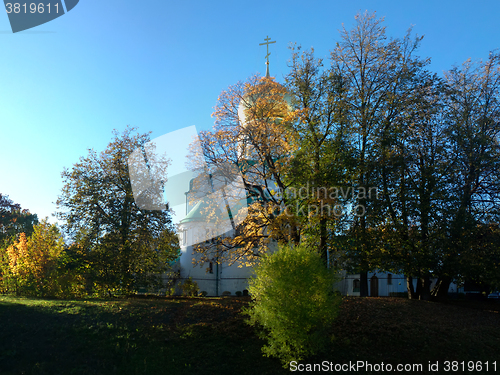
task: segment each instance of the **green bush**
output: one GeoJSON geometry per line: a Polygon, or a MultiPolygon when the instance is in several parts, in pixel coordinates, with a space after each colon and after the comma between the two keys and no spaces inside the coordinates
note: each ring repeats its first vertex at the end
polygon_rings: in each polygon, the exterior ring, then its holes
{"type": "Polygon", "coordinates": [[[298,361],[320,352],[333,337],[330,331],[331,324],[337,314],[341,297],[332,292],[333,284],[335,280],[334,272],[326,267],[318,252],[301,245],[293,248],[286,246],[281,247],[275,253],[264,256],[255,270],[255,277],[250,280],[249,291],[252,296],[253,300],[246,312],[250,317],[247,323],[263,327],[264,331],[261,335],[269,343],[262,348],[264,355],[278,357],[286,368],[291,360],[298,361]]]}
{"type": "Polygon", "coordinates": [[[199,288],[197,282],[193,281],[191,276],[189,278],[184,281],[180,287],[182,291],[182,294],[186,296],[197,296],[198,294],[199,288]]]}
{"type": "Polygon", "coordinates": [[[236,293],[236,297],[237,295],[238,297],[242,296],[242,292],[240,291],[236,291],[235,295],[236,293]]]}

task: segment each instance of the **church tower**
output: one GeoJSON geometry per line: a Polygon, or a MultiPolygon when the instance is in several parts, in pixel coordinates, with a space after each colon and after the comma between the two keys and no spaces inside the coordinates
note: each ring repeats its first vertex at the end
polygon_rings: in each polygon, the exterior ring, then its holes
{"type": "MultiPolygon", "coordinates": [[[[200,291],[204,291],[211,296],[218,296],[226,292],[234,295],[237,291],[244,292],[248,285],[248,279],[252,274],[252,269],[248,267],[239,267],[239,264],[229,264],[218,261],[217,252],[201,266],[192,264],[192,259],[205,260],[194,250],[197,245],[204,245],[208,248],[215,248],[211,234],[219,226],[218,221],[206,216],[206,212],[213,212],[214,203],[203,199],[208,193],[200,190],[199,184],[193,179],[186,194],[186,216],[179,224],[178,229],[180,234],[181,254],[181,279],[186,279],[190,277],[198,284],[200,291]]],[[[261,78],[256,85],[249,86],[247,91],[240,100],[237,112],[242,136],[237,145],[240,160],[250,165],[259,159],[263,159],[257,154],[264,151],[273,153],[277,159],[283,150],[280,148],[264,150],[273,134],[277,133],[281,123],[287,116],[291,108],[291,97],[287,92],[284,86],[276,82],[269,72],[269,45],[276,42],[267,37],[262,45],[266,45],[267,49],[266,60],[266,76],[261,78]]],[[[231,206],[230,211],[228,204],[215,204],[220,208],[215,216],[228,214],[231,220],[240,213],[242,208],[247,208],[248,197],[245,189],[243,203],[231,206]],[[228,207],[228,211],[224,213],[224,207],[228,207]]],[[[218,179],[216,175],[208,174],[201,185],[213,191],[218,179]]],[[[263,186],[271,186],[274,182],[267,182],[256,174],[255,178],[246,174],[245,178],[263,186]]],[[[253,173],[255,169],[242,170],[238,165],[238,174],[253,173]]],[[[233,227],[224,232],[228,237],[234,235],[234,222],[233,227]]]]}

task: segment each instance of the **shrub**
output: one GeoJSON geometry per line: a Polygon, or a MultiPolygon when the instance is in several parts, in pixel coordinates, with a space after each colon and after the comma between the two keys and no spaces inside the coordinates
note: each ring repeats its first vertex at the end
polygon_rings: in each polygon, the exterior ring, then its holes
{"type": "Polygon", "coordinates": [[[240,291],[236,291],[235,295],[236,293],[236,297],[237,295],[238,297],[242,296],[242,292],[240,291]]]}
{"type": "Polygon", "coordinates": [[[231,292],[229,291],[224,291],[222,294],[222,296],[231,296],[231,292]]]}
{"type": "Polygon", "coordinates": [[[182,291],[182,294],[186,296],[197,296],[199,288],[197,282],[193,281],[191,277],[190,277],[184,281],[180,287],[182,291]]]}
{"type": "Polygon", "coordinates": [[[247,322],[264,328],[262,338],[266,339],[268,344],[262,348],[264,355],[278,357],[286,367],[292,359],[298,361],[321,351],[333,336],[328,334],[330,326],[338,311],[341,298],[332,292],[333,285],[335,278],[332,270],[327,269],[319,253],[301,245],[293,248],[286,246],[281,247],[275,253],[264,256],[255,270],[255,277],[250,280],[249,291],[252,296],[253,300],[246,312],[250,317],[247,322]]]}
{"type": "Polygon", "coordinates": [[[201,291],[199,295],[199,296],[204,297],[206,297],[208,293],[206,292],[208,291],[201,291]]]}

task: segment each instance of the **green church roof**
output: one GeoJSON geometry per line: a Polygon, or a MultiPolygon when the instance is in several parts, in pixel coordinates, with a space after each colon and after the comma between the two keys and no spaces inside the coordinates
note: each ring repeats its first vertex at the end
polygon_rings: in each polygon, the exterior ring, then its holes
{"type": "MultiPolygon", "coordinates": [[[[204,200],[200,200],[191,210],[180,222],[180,224],[197,221],[207,221],[207,209],[211,206],[204,200]]],[[[229,214],[229,218],[232,219],[234,215],[238,212],[243,208],[247,207],[247,205],[252,203],[253,199],[249,198],[245,198],[238,203],[234,206],[230,208],[229,214]]],[[[220,216],[221,213],[219,209],[217,209],[217,216],[220,216]]],[[[208,221],[213,222],[215,221],[215,217],[208,220],[208,221]]]]}
{"type": "Polygon", "coordinates": [[[186,216],[185,218],[180,221],[181,224],[189,222],[198,221],[206,221],[207,217],[205,211],[209,208],[209,204],[204,200],[200,200],[191,210],[186,216]]]}

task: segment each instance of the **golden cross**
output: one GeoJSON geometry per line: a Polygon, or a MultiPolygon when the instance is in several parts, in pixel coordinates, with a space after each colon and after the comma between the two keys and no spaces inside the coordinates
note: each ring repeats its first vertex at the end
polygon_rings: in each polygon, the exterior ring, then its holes
{"type": "Polygon", "coordinates": [[[269,44],[276,43],[276,41],[270,41],[270,39],[268,36],[263,40],[267,41],[265,43],[261,43],[258,45],[266,45],[267,51],[267,53],[265,57],[267,61],[266,62],[267,66],[269,63],[269,59],[268,59],[270,54],[269,51],[269,44]]]}

